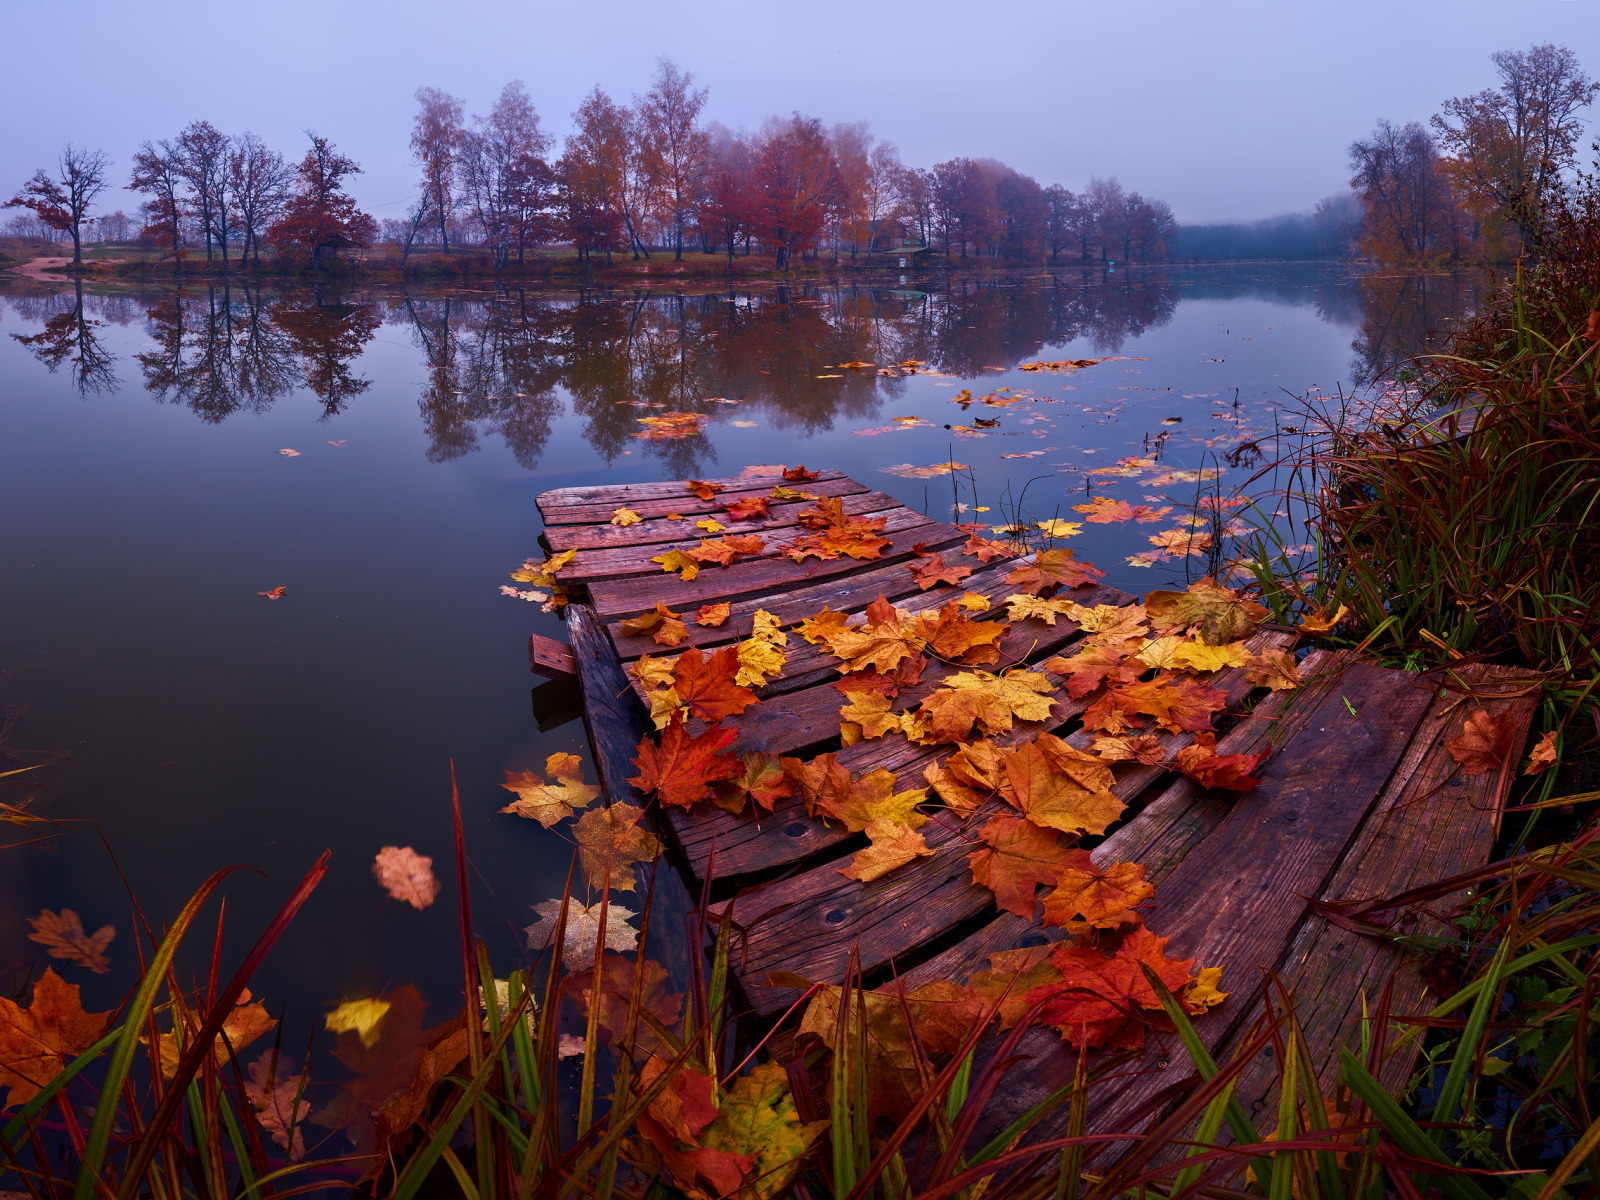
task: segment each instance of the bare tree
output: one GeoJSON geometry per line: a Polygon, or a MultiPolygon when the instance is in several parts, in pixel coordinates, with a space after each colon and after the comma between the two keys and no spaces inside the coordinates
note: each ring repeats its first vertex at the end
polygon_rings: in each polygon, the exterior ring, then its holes
{"type": "Polygon", "coordinates": [[[91,203],[106,186],[105,176],[111,160],[101,151],[78,147],[69,142],[58,161],[58,172],[54,178],[43,167],[2,207],[22,207],[31,210],[48,226],[71,235],[74,249],[73,265],[81,265],[81,231],[91,203]]]}
{"type": "Polygon", "coordinates": [[[506,85],[488,117],[474,117],[474,128],[464,136],[460,173],[474,217],[485,233],[496,268],[506,266],[514,249],[519,265],[527,244],[543,237],[545,215],[553,189],[553,176],[544,157],[554,140],[541,129],[538,114],[519,80],[506,85]]]}
{"type": "Polygon", "coordinates": [[[177,170],[190,189],[190,204],[200,223],[205,240],[207,261],[211,261],[214,235],[221,249],[224,266],[228,265],[228,244],[231,227],[228,173],[231,139],[206,121],[195,121],[179,134],[176,145],[178,151],[177,170]]]}
{"type": "Polygon", "coordinates": [[[423,200],[437,221],[444,253],[449,251],[448,226],[458,204],[455,189],[458,158],[464,141],[463,106],[460,99],[436,88],[419,87],[415,95],[419,108],[414,122],[410,148],[422,171],[421,192],[423,200]]]}
{"type": "Polygon", "coordinates": [[[879,141],[873,147],[868,157],[868,168],[863,196],[865,216],[868,228],[867,255],[870,260],[873,245],[885,224],[900,217],[906,206],[902,187],[906,174],[897,149],[891,142],[879,141]]]}
{"type": "Polygon", "coordinates": [[[1377,257],[1389,260],[1422,259],[1443,246],[1445,238],[1451,235],[1454,201],[1448,181],[1439,168],[1439,156],[1433,139],[1421,124],[1413,121],[1401,127],[1380,118],[1370,136],[1353,142],[1349,149],[1353,188],[1361,195],[1365,210],[1366,249],[1377,257]]]}
{"type": "Polygon", "coordinates": [[[158,143],[144,142],[133,158],[134,171],[127,189],[150,196],[143,206],[146,219],[145,232],[156,231],[169,242],[172,254],[182,269],[180,253],[183,239],[183,206],[181,192],[183,182],[179,169],[179,153],[169,142],[163,140],[158,143]]]}
{"type": "Polygon", "coordinates": [[[103,214],[95,220],[96,232],[101,241],[113,243],[127,242],[130,238],[130,219],[125,212],[119,210],[109,213],[103,214]]]}
{"type": "Polygon", "coordinates": [[[694,90],[692,73],[682,72],[669,59],[661,58],[651,90],[635,103],[646,172],[653,179],[670,211],[674,230],[675,260],[681,260],[686,222],[707,170],[710,148],[708,135],[698,121],[707,97],[706,89],[694,90]]]}
{"type": "Polygon", "coordinates": [[[401,251],[401,266],[403,271],[423,225],[429,223],[432,215],[429,207],[423,200],[419,199],[408,206],[404,218],[387,218],[382,221],[380,240],[398,246],[401,251]]]}
{"type": "Polygon", "coordinates": [[[1445,150],[1454,156],[1448,167],[1453,175],[1480,204],[1509,218],[1526,240],[1540,223],[1540,213],[1559,188],[1561,173],[1573,165],[1584,122],[1577,115],[1600,94],[1600,83],[1586,75],[1571,49],[1548,43],[1532,46],[1527,52],[1499,51],[1489,57],[1501,79],[1499,88],[1448,100],[1431,122],[1445,150]]]}
{"type": "Polygon", "coordinates": [[[266,230],[280,215],[290,196],[294,174],[281,153],[268,147],[257,135],[247,132],[234,140],[227,166],[227,174],[238,231],[242,239],[240,261],[245,262],[253,251],[257,266],[260,261],[260,245],[266,230]]]}

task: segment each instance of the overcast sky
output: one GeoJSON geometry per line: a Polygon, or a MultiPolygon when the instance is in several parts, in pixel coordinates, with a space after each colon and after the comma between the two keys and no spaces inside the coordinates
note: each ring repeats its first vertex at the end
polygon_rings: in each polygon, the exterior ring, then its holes
{"type": "MultiPolygon", "coordinates": [[[[4,0],[7,69],[0,76],[6,122],[0,145],[0,183],[8,192],[70,140],[98,145],[112,155],[119,184],[140,140],[173,135],[187,121],[205,117],[229,133],[252,129],[297,159],[311,126],[366,166],[355,194],[378,217],[399,215],[415,188],[407,146],[416,86],[429,83],[462,96],[470,112],[486,111],[504,81],[523,79],[549,130],[565,135],[571,111],[597,82],[620,100],[646,88],[657,56],[668,55],[710,89],[707,118],[754,129],[766,114],[799,111],[829,122],[864,119],[916,166],[956,156],[995,156],[1040,180],[1080,188],[1092,174],[1118,175],[1126,186],[1169,201],[1182,221],[1226,220],[1308,210],[1319,197],[1346,187],[1345,147],[1379,117],[1425,120],[1447,96],[1476,91],[1494,82],[1488,53],[1546,40],[1565,43],[1600,75],[1600,0],[789,0],[678,0],[642,4],[633,0],[384,0],[278,0],[258,6],[215,0],[4,0]]],[[[133,207],[135,197],[118,191],[105,207],[133,207]]]]}

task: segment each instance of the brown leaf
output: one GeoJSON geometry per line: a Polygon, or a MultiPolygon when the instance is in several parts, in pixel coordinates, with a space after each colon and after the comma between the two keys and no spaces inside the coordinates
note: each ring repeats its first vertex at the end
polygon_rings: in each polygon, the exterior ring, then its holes
{"type": "Polygon", "coordinates": [[[104,1033],[111,1012],[92,1013],[82,1010],[78,985],[68,985],[49,967],[34,985],[30,1006],[24,1010],[6,995],[0,995],[0,1085],[10,1088],[4,1108],[25,1104],[57,1077],[66,1064],[90,1047],[104,1033]]]}
{"type": "Polygon", "coordinates": [[[387,844],[378,851],[372,867],[374,876],[392,898],[407,903],[419,911],[427,909],[437,897],[441,886],[432,870],[433,858],[419,854],[411,847],[398,847],[387,844]]]}
{"type": "Polygon", "coordinates": [[[583,783],[580,775],[581,761],[575,754],[557,752],[547,757],[546,772],[554,782],[548,782],[535,772],[506,772],[506,780],[501,786],[519,798],[501,810],[537,821],[545,828],[550,828],[589,805],[600,793],[599,787],[583,783]]]}
{"type": "Polygon", "coordinates": [[[1255,657],[1246,675],[1247,681],[1258,686],[1267,686],[1273,691],[1292,690],[1303,685],[1305,681],[1293,653],[1280,649],[1272,649],[1255,657]]]}
{"type": "Polygon", "coordinates": [[[821,472],[815,471],[808,471],[802,464],[782,471],[782,478],[789,482],[807,482],[816,480],[821,472]]]}
{"type": "Polygon", "coordinates": [[[1160,632],[1176,632],[1198,626],[1201,640],[1212,645],[1220,645],[1246,638],[1255,632],[1256,624],[1270,615],[1264,606],[1244,598],[1240,592],[1217,585],[1209,576],[1191,585],[1186,592],[1152,591],[1145,597],[1145,609],[1153,627],[1160,632]]]}
{"type": "Polygon", "coordinates": [[[1537,775],[1558,763],[1557,741],[1559,730],[1552,730],[1543,734],[1531,752],[1527,765],[1523,773],[1526,776],[1537,775]]]}
{"type": "Polygon", "coordinates": [[[1035,890],[1039,884],[1056,884],[1059,872],[1073,864],[1072,849],[1061,845],[1058,834],[1024,819],[1000,815],[991,818],[978,832],[978,837],[989,847],[968,855],[968,863],[975,882],[991,889],[995,894],[998,906],[1031,921],[1033,917],[1035,890]]]}
{"type": "Polygon", "coordinates": [[[78,914],[73,910],[64,908],[59,914],[45,908],[38,917],[27,918],[33,930],[28,936],[29,940],[45,945],[50,956],[66,960],[99,974],[108,973],[111,964],[103,952],[115,936],[115,927],[109,924],[103,925],[92,936],[85,934],[78,914]]]}
{"type": "Polygon", "coordinates": [[[725,646],[706,657],[695,647],[688,648],[674,663],[674,689],[679,704],[687,705],[691,714],[709,723],[719,722],[727,717],[736,715],[758,702],[755,692],[734,682],[741,668],[739,647],[725,646]]]}
{"type": "Polygon", "coordinates": [[[1019,563],[1006,577],[1005,583],[1036,595],[1052,585],[1069,589],[1088,584],[1105,575],[1090,564],[1074,562],[1074,552],[1070,547],[1037,552],[1032,563],[1019,563]]]}
{"type": "Polygon", "coordinates": [[[1100,834],[1120,816],[1126,805],[1109,791],[1115,782],[1109,767],[1097,757],[1077,750],[1053,735],[1043,733],[1016,748],[1000,751],[1007,778],[1001,795],[1035,824],[1070,834],[1100,834]]]}
{"type": "Polygon", "coordinates": [[[1135,761],[1145,765],[1158,766],[1165,762],[1165,751],[1158,737],[1146,734],[1129,736],[1096,738],[1091,747],[1093,753],[1106,762],[1135,761]]]}
{"type": "Polygon", "coordinates": [[[636,863],[652,862],[660,855],[662,847],[658,839],[642,827],[644,810],[636,806],[619,802],[606,807],[591,809],[577,822],[574,831],[580,866],[591,889],[598,891],[608,884],[613,890],[634,891],[636,882],[633,867],[636,863]]]}
{"type": "Polygon", "coordinates": [[[1499,770],[1515,750],[1513,744],[1516,722],[1516,714],[1511,710],[1492,715],[1482,710],[1474,710],[1466,716],[1462,731],[1457,737],[1444,743],[1458,763],[1462,764],[1464,775],[1475,776],[1499,770]]]}
{"type": "Polygon", "coordinates": [[[755,520],[766,517],[771,498],[763,495],[750,495],[723,506],[731,520],[755,520]]]}
{"type": "Polygon", "coordinates": [[[621,621],[622,634],[633,636],[649,634],[658,645],[676,646],[688,636],[687,626],[679,619],[681,614],[667,608],[665,604],[657,602],[653,610],[644,613],[637,617],[621,621]]]}
{"type": "Polygon", "coordinates": [[[939,584],[947,584],[954,585],[972,574],[972,567],[959,564],[945,564],[940,553],[922,554],[918,563],[910,568],[913,577],[921,590],[925,591],[939,584]]]}
{"type": "Polygon", "coordinates": [[[724,485],[701,480],[690,479],[686,481],[686,490],[703,501],[711,501],[719,493],[724,490],[724,485]]]}
{"type": "Polygon", "coordinates": [[[962,612],[958,601],[952,601],[941,607],[936,614],[920,613],[914,623],[915,634],[935,656],[943,660],[981,666],[999,662],[999,644],[1007,629],[1006,623],[1001,621],[975,621],[962,612]]]}

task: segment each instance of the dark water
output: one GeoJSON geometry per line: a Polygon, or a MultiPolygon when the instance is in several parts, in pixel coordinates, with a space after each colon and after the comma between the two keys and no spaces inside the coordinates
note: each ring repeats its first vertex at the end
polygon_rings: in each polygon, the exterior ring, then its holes
{"type": "MultiPolygon", "coordinates": [[[[530,631],[561,637],[560,620],[499,592],[509,570],[540,549],[535,495],[552,486],[732,474],[751,462],[837,467],[939,517],[950,515],[952,480],[885,473],[958,459],[978,482],[958,500],[994,513],[1008,484],[1038,516],[1074,519],[1096,469],[1154,449],[1161,469],[1108,484],[1108,496],[1189,511],[1198,470],[1222,470],[1222,487],[1251,473],[1222,457],[1252,439],[1269,455],[1293,393],[1356,387],[1472,307],[1479,285],[1457,277],[1354,276],[1339,268],[1286,266],[932,283],[916,277],[875,286],[773,288],[690,295],[264,293],[240,286],[93,295],[53,289],[4,297],[0,335],[0,701],[8,706],[0,765],[53,764],[0,786],[0,799],[76,825],[62,837],[0,852],[0,988],[13,995],[45,961],[24,920],[44,907],[77,909],[88,927],[116,924],[110,976],[65,968],[92,1007],[110,1007],[127,988],[135,960],[128,898],[98,829],[153,924],[170,918],[208,873],[233,863],[253,868],[228,884],[227,962],[234,962],[321,851],[332,849],[330,874],[258,976],[256,993],[289,1012],[286,1045],[296,1044],[334,1002],[414,981],[441,1019],[461,1002],[451,895],[423,914],[385,899],[368,867],[381,844],[415,845],[450,886],[450,762],[459,778],[478,920],[500,973],[520,964],[529,906],[559,894],[571,848],[559,835],[501,813],[503,771],[537,768],[553,750],[587,753],[574,690],[529,677],[523,651],[530,631]],[[669,410],[708,413],[706,433],[683,441],[640,441],[638,417],[669,410]],[[1036,393],[1037,402],[964,411],[951,397],[1008,387],[1036,393]],[[1126,356],[1068,376],[1017,372],[1027,360],[1126,356]],[[930,372],[897,379],[829,368],[856,359],[880,364],[922,359],[930,372]],[[945,427],[999,418],[980,438],[945,427]]],[[[1168,523],[1088,525],[1069,543],[1119,585],[1140,592],[1200,573],[1196,559],[1128,565],[1168,523]]],[[[0,826],[0,844],[27,836],[0,826]]]]}

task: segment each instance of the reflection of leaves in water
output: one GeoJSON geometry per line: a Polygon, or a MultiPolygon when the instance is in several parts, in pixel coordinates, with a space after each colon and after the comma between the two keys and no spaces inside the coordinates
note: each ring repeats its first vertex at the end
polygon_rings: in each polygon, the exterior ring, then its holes
{"type": "Polygon", "coordinates": [[[52,374],[65,365],[80,395],[85,396],[116,390],[119,383],[114,371],[115,359],[101,344],[95,331],[102,323],[87,315],[81,281],[76,281],[71,307],[45,318],[42,331],[32,335],[12,334],[13,338],[32,352],[35,358],[46,366],[52,374]]]}

